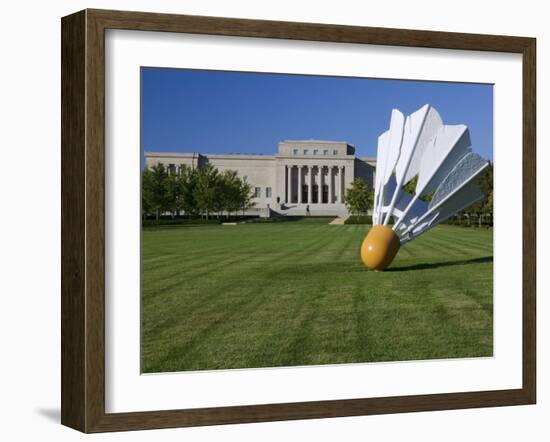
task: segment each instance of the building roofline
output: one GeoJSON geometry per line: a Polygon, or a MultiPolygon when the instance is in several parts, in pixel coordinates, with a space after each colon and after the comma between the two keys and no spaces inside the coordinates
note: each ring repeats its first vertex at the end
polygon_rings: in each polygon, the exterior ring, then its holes
{"type": "Polygon", "coordinates": [[[151,152],[147,151],[143,153],[145,157],[177,158],[197,158],[200,156],[207,158],[232,159],[248,158],[261,159],[273,159],[276,157],[274,155],[252,154],[241,154],[237,153],[219,154],[215,154],[192,152],[151,152]]]}
{"type": "MultiPolygon", "coordinates": [[[[200,155],[206,158],[229,159],[244,159],[248,158],[255,159],[265,159],[269,160],[279,158],[289,158],[310,159],[327,158],[322,156],[315,157],[304,155],[285,155],[277,154],[273,155],[253,154],[203,154],[195,152],[150,152],[146,151],[143,155],[147,158],[149,157],[172,158],[198,158],[200,155]]],[[[338,159],[354,157],[359,160],[367,162],[376,162],[376,157],[359,157],[353,154],[335,157],[328,157],[332,159],[338,159]]]]}
{"type": "Polygon", "coordinates": [[[145,151],[144,154],[145,157],[152,157],[157,156],[162,157],[166,157],[170,156],[175,157],[183,157],[196,156],[201,155],[195,152],[157,152],[145,151]]]}
{"type": "Polygon", "coordinates": [[[203,155],[207,158],[224,158],[233,159],[243,158],[266,159],[274,159],[275,157],[274,155],[252,154],[247,154],[232,153],[228,154],[200,154],[203,155]]]}
{"type": "Polygon", "coordinates": [[[337,140],[332,141],[330,140],[322,140],[312,139],[302,140],[298,140],[286,139],[288,140],[283,140],[278,144],[291,143],[304,143],[325,144],[346,144],[344,145],[355,147],[354,144],[349,143],[345,141],[337,140]]]}

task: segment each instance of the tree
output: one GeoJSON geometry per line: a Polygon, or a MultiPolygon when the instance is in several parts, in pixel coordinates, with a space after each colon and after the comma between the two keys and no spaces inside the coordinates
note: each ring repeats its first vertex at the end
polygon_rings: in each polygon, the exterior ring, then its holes
{"type": "Polygon", "coordinates": [[[228,215],[232,212],[236,212],[241,206],[241,191],[242,181],[238,176],[237,172],[233,170],[226,170],[221,174],[219,182],[219,205],[222,211],[227,211],[228,215]]]}
{"type": "Polygon", "coordinates": [[[491,162],[490,164],[482,175],[479,182],[481,190],[484,194],[483,205],[483,212],[486,214],[493,214],[493,165],[491,162]]]}
{"type": "Polygon", "coordinates": [[[181,196],[181,207],[185,214],[190,217],[197,214],[198,206],[196,199],[196,190],[198,178],[198,172],[196,169],[186,166],[182,166],[179,177],[181,196]]]}
{"type": "Polygon", "coordinates": [[[195,197],[198,210],[202,213],[206,213],[206,219],[209,219],[209,215],[216,207],[216,191],[217,193],[219,175],[218,170],[208,163],[207,165],[198,170],[197,183],[195,191],[195,197]]]}
{"type": "Polygon", "coordinates": [[[153,203],[154,197],[152,189],[152,176],[151,172],[147,169],[142,171],[142,187],[141,200],[142,198],[141,207],[143,217],[150,213],[152,213],[155,211],[154,202],[153,203]]]}
{"type": "MultiPolygon", "coordinates": [[[[406,183],[402,188],[404,192],[414,195],[416,195],[416,189],[418,181],[418,174],[417,174],[406,183]]],[[[434,192],[427,192],[419,197],[418,199],[425,202],[430,202],[433,196],[434,192]]]]}
{"type": "Polygon", "coordinates": [[[173,219],[177,214],[178,216],[183,204],[182,196],[183,192],[182,185],[182,181],[178,175],[174,174],[170,174],[166,177],[165,186],[166,198],[166,202],[167,206],[170,211],[173,219]]]}
{"type": "Polygon", "coordinates": [[[239,204],[242,210],[244,215],[245,210],[251,208],[256,204],[252,200],[252,187],[247,181],[245,176],[240,182],[239,187],[238,198],[239,204]]]}
{"type": "Polygon", "coordinates": [[[373,200],[373,195],[371,191],[369,191],[367,182],[361,178],[355,178],[352,182],[350,187],[346,190],[345,197],[345,203],[348,211],[354,215],[365,215],[372,206],[373,200]]]}
{"type": "Polygon", "coordinates": [[[179,216],[180,210],[184,210],[186,215],[191,216],[201,213],[208,219],[212,212],[216,212],[219,218],[225,210],[228,215],[232,212],[236,212],[240,209],[245,210],[254,206],[252,199],[252,187],[247,182],[245,177],[241,179],[235,170],[227,170],[221,173],[210,164],[198,169],[191,168],[185,165],[181,166],[179,175],[169,174],[162,164],[142,170],[142,204],[143,214],[156,213],[157,222],[162,211],[170,211],[172,217],[179,216]]]}
{"type": "Polygon", "coordinates": [[[481,228],[483,217],[487,215],[491,216],[493,212],[493,166],[491,163],[477,179],[477,183],[484,196],[482,199],[463,211],[469,216],[473,214],[477,216],[479,225],[481,228]]]}
{"type": "Polygon", "coordinates": [[[168,176],[167,172],[161,163],[150,168],[145,168],[142,173],[142,208],[147,213],[155,212],[156,219],[158,222],[162,210],[169,210],[167,193],[166,188],[166,181],[168,176]]]}

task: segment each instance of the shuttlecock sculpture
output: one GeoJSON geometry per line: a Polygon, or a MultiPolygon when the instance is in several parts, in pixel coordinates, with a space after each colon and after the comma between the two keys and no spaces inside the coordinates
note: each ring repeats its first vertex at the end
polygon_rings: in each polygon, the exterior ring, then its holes
{"type": "Polygon", "coordinates": [[[490,163],[472,152],[469,131],[465,125],[444,125],[438,112],[428,104],[413,113],[406,117],[398,110],[392,110],[390,129],[379,136],[378,143],[373,212],[373,226],[363,241],[361,248],[361,257],[365,265],[372,270],[383,270],[391,264],[401,245],[410,241],[484,197],[475,179],[490,163]],[[416,180],[415,194],[406,191],[403,186],[416,180]]]}

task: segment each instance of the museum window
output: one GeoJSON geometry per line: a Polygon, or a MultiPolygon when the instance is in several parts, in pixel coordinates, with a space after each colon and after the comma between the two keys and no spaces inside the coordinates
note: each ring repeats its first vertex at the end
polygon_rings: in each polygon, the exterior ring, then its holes
{"type": "Polygon", "coordinates": [[[318,149],[314,149],[313,151],[313,155],[317,155],[318,153],[318,149]]]}
{"type": "Polygon", "coordinates": [[[259,187],[255,187],[254,198],[260,198],[261,194],[261,188],[259,187]]]}
{"type": "Polygon", "coordinates": [[[333,150],[333,155],[337,155],[338,154],[338,150],[334,149],[336,150],[333,150]]]}
{"type": "Polygon", "coordinates": [[[308,149],[304,149],[303,152],[304,155],[307,155],[308,153],[308,149]]]}
{"type": "Polygon", "coordinates": [[[270,198],[271,196],[271,187],[266,187],[266,192],[265,190],[266,196],[266,198],[270,198]]]}
{"type": "Polygon", "coordinates": [[[294,155],[298,155],[298,149],[294,149],[293,152],[294,155]]]}
{"type": "Polygon", "coordinates": [[[323,155],[328,155],[329,151],[328,150],[324,150],[323,153],[323,155]]]}

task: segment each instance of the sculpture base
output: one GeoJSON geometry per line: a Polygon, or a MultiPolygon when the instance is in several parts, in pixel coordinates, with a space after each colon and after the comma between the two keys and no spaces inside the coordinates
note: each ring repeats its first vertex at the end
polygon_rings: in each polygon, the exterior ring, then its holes
{"type": "Polygon", "coordinates": [[[369,269],[377,271],[383,270],[391,264],[397,253],[400,247],[399,237],[390,227],[378,224],[372,227],[362,242],[361,251],[361,257],[363,262],[369,269]]]}

